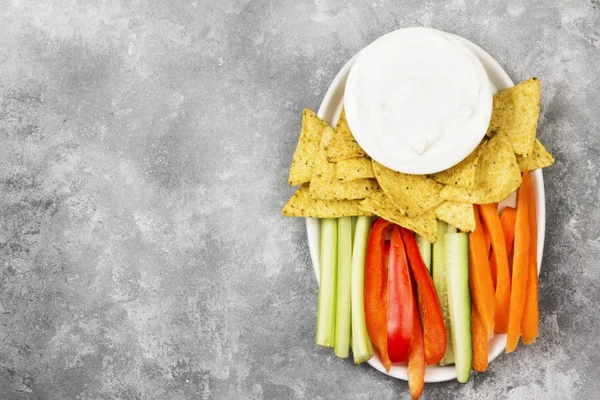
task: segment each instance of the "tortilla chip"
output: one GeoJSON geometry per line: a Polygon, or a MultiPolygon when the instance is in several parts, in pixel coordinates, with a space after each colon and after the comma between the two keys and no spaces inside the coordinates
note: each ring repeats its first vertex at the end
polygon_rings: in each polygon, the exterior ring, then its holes
{"type": "Polygon", "coordinates": [[[487,140],[483,140],[472,153],[463,160],[454,166],[448,169],[431,175],[430,178],[431,178],[440,183],[467,188],[472,188],[475,186],[477,165],[482,150],[487,140]]]}
{"type": "Polygon", "coordinates": [[[359,179],[371,178],[375,178],[372,166],[372,162],[370,158],[366,157],[359,157],[338,161],[337,164],[337,179],[340,181],[347,182],[359,179]]]}
{"type": "Polygon", "coordinates": [[[303,110],[302,126],[299,141],[294,154],[288,178],[289,185],[293,186],[308,182],[311,180],[313,164],[320,144],[322,131],[329,125],[322,120],[311,110],[307,108],[303,110]]]}
{"type": "Polygon", "coordinates": [[[554,164],[554,158],[545,148],[537,138],[534,143],[533,150],[531,154],[527,157],[517,156],[517,162],[522,172],[526,169],[530,171],[541,168],[545,168],[554,164]]]}
{"type": "Polygon", "coordinates": [[[520,187],[522,180],[520,170],[508,139],[507,135],[503,133],[497,133],[488,142],[484,147],[480,156],[477,166],[476,186],[472,189],[467,189],[449,185],[443,188],[439,195],[444,199],[464,203],[479,204],[486,204],[499,202],[507,198],[516,190],[520,187]]]}
{"type": "Polygon", "coordinates": [[[463,203],[448,201],[446,201],[434,209],[435,216],[439,219],[446,222],[464,232],[472,232],[475,228],[475,218],[472,204],[463,203]]]}
{"type": "Polygon", "coordinates": [[[361,200],[317,200],[312,198],[309,193],[309,184],[303,184],[296,192],[284,207],[281,213],[285,216],[298,217],[331,218],[336,218],[344,216],[355,216],[364,215],[368,216],[372,215],[368,211],[362,210],[358,207],[361,200]]]}
{"type": "Polygon", "coordinates": [[[356,141],[350,130],[346,117],[345,110],[343,107],[336,127],[337,136],[336,134],[336,139],[328,149],[327,157],[330,162],[336,162],[350,158],[363,157],[367,154],[364,151],[356,141]]]}
{"type": "Polygon", "coordinates": [[[334,130],[330,127],[326,127],[323,131],[320,146],[315,159],[313,169],[313,173],[310,184],[310,194],[314,199],[331,200],[343,200],[362,199],[368,197],[373,190],[379,187],[376,180],[372,179],[360,179],[348,182],[341,182],[337,180],[336,169],[336,164],[327,161],[327,150],[334,139],[334,130]]]}
{"type": "Polygon", "coordinates": [[[520,83],[515,86],[497,93],[493,99],[493,110],[487,134],[492,137],[494,133],[507,133],[515,153],[524,156],[528,156],[532,151],[535,138],[539,114],[540,98],[540,81],[536,78],[532,78],[520,83]]]}
{"type": "Polygon", "coordinates": [[[378,182],[384,192],[400,210],[411,218],[415,218],[434,208],[444,201],[439,194],[443,187],[443,185],[423,175],[410,175],[394,171],[374,161],[373,162],[373,169],[378,182]]]}
{"type": "Polygon", "coordinates": [[[359,208],[364,211],[372,213],[415,232],[424,237],[432,243],[437,242],[437,224],[434,212],[430,210],[417,218],[411,218],[403,215],[400,211],[384,192],[380,190],[376,190],[367,198],[360,202],[359,208]]]}

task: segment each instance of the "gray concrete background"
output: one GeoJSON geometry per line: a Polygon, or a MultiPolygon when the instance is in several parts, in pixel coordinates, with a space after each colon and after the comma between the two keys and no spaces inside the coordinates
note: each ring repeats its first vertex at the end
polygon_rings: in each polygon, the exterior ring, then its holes
{"type": "Polygon", "coordinates": [[[366,365],[356,366],[314,346],[317,288],[310,263],[303,220],[282,218],[279,211],[293,192],[285,183],[304,107],[317,108],[335,74],[352,55],[380,35],[404,26],[430,26],[459,34],[481,45],[502,64],[516,82],[537,75],[543,83],[539,136],[558,161],[546,173],[547,237],[540,287],[541,334],[536,344],[497,358],[486,374],[475,374],[467,385],[452,382],[427,385],[423,398],[532,399],[596,399],[600,390],[600,141],[600,1],[454,0],[446,2],[419,1],[280,1],[218,0],[180,1],[140,0],[60,1],[0,0],[0,399],[408,399],[407,383],[386,377],[366,365]]]}

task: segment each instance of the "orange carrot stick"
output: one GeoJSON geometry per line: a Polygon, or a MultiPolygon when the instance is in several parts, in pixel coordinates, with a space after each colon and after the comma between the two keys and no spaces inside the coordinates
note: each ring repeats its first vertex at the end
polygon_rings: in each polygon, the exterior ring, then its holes
{"type": "MultiPolygon", "coordinates": [[[[533,343],[538,335],[539,310],[538,301],[538,280],[537,257],[537,226],[535,201],[531,179],[527,179],[525,189],[527,190],[528,202],[528,212],[530,231],[529,262],[525,303],[523,317],[521,323],[521,331],[523,343],[527,345],[533,343]]],[[[529,175],[527,171],[523,173],[529,175]]]]}
{"type": "Polygon", "coordinates": [[[510,278],[504,233],[502,227],[497,211],[497,206],[490,204],[478,205],[484,228],[490,238],[492,246],[493,263],[496,271],[495,300],[495,332],[506,333],[508,328],[508,322],[510,306],[510,278]]]}
{"type": "Polygon", "coordinates": [[[487,230],[484,230],[485,236],[485,242],[486,254],[490,255],[491,247],[492,243],[491,238],[487,230]]]}
{"type": "MultiPolygon", "coordinates": [[[[494,290],[496,290],[497,279],[496,274],[496,265],[492,262],[493,258],[493,250],[490,236],[487,230],[485,230],[486,246],[488,253],[488,260],[489,260],[492,277],[493,284],[494,286],[494,290]]],[[[489,205],[493,205],[497,210],[498,204],[499,203],[492,203],[489,205]]]]}
{"type": "Polygon", "coordinates": [[[504,233],[507,253],[509,257],[513,249],[513,245],[515,232],[516,214],[516,209],[512,207],[505,207],[502,211],[500,215],[500,219],[504,233]]]}
{"type": "Polygon", "coordinates": [[[473,356],[472,361],[472,366],[475,371],[483,372],[487,370],[488,364],[488,337],[480,315],[473,304],[471,312],[471,321],[472,343],[473,356]]]}
{"type": "Polygon", "coordinates": [[[497,265],[493,264],[492,265],[493,249],[491,245],[491,239],[489,234],[487,230],[484,229],[486,243],[485,244],[487,251],[488,257],[494,290],[496,290],[497,277],[496,276],[496,266],[497,265]]]}
{"type": "Polygon", "coordinates": [[[506,352],[509,353],[515,350],[518,344],[520,333],[521,322],[524,310],[527,282],[529,262],[530,240],[530,231],[528,211],[527,181],[529,180],[529,173],[523,173],[523,183],[518,191],[513,260],[510,307],[506,352]]]}
{"type": "Polygon", "coordinates": [[[490,251],[489,262],[490,266],[490,270],[494,287],[494,291],[498,290],[497,289],[497,265],[496,267],[495,257],[493,249],[490,251]]]}
{"type": "MultiPolygon", "coordinates": [[[[485,229],[486,237],[486,243],[488,254],[488,258],[492,257],[491,256],[492,248],[492,242],[491,237],[488,231],[486,230],[485,229]]],[[[498,203],[489,203],[491,204],[486,204],[487,207],[493,208],[497,210],[498,208],[498,203]]],[[[481,212],[480,215],[481,217],[481,212]]]]}
{"type": "Polygon", "coordinates": [[[485,245],[485,234],[480,219],[478,207],[474,207],[474,212],[476,223],[476,228],[469,236],[469,281],[470,289],[473,301],[482,319],[486,332],[490,338],[494,332],[495,300],[494,295],[493,283],[490,270],[488,256],[485,245]]]}
{"type": "Polygon", "coordinates": [[[512,207],[505,207],[502,211],[500,215],[500,220],[503,228],[505,239],[507,254],[509,261],[509,273],[512,277],[512,262],[511,258],[513,250],[514,237],[515,233],[516,213],[516,209],[512,207]]]}

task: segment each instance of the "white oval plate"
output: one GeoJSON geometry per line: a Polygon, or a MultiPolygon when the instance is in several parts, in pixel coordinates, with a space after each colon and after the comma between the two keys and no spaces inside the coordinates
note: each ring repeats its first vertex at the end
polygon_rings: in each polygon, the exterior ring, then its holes
{"type": "MultiPolygon", "coordinates": [[[[345,85],[350,69],[356,58],[356,54],[339,72],[326,93],[318,112],[320,118],[334,126],[342,108],[345,85]]],[[[473,51],[483,64],[496,92],[500,90],[514,86],[513,82],[498,62],[480,47],[464,38],[454,35],[461,40],[473,51]]],[[[545,198],[542,169],[538,169],[531,173],[533,188],[535,196],[537,225],[538,231],[538,275],[541,267],[545,233],[545,198]]],[[[312,218],[306,218],[307,235],[310,253],[317,281],[319,280],[319,262],[320,224],[318,219],[312,218]]],[[[427,366],[425,374],[425,382],[431,383],[451,380],[456,378],[456,373],[454,365],[446,366],[436,366],[427,366]]],[[[407,365],[394,364],[388,374],[376,354],[367,362],[373,367],[380,371],[398,379],[407,380],[407,365]]],[[[506,344],[506,334],[496,334],[489,343],[488,361],[492,361],[504,351],[506,344]]],[[[515,206],[515,193],[510,198],[504,201],[499,206],[499,210],[507,205],[515,206]]]]}

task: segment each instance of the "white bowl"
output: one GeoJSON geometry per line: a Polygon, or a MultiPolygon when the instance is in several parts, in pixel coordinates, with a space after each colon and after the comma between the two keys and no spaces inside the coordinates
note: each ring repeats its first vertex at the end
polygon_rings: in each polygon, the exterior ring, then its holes
{"type": "Polygon", "coordinates": [[[489,125],[492,109],[492,88],[484,67],[473,51],[455,36],[434,29],[419,27],[410,27],[391,32],[379,38],[360,51],[349,73],[344,93],[347,120],[356,140],[369,156],[390,169],[410,174],[431,174],[450,168],[468,156],[477,146],[485,135],[489,125]],[[468,118],[458,116],[467,109],[472,109],[468,118]],[[415,152],[415,146],[421,149],[422,153],[415,152]],[[394,112],[385,109],[392,106],[394,112]]]}
{"type": "MultiPolygon", "coordinates": [[[[356,58],[355,55],[339,72],[330,86],[322,102],[318,112],[318,116],[332,125],[336,123],[343,104],[343,98],[346,81],[351,67],[356,58]]],[[[512,80],[499,64],[483,49],[466,39],[453,35],[463,41],[463,43],[473,51],[482,63],[493,85],[494,92],[514,86],[512,80]]],[[[538,234],[537,254],[538,258],[538,275],[541,267],[545,233],[545,198],[542,169],[538,169],[531,173],[533,188],[535,197],[538,234]]],[[[318,282],[319,276],[319,254],[320,224],[318,219],[312,218],[306,218],[306,222],[308,243],[315,274],[318,282]]],[[[456,373],[454,365],[446,366],[439,366],[427,366],[425,374],[425,382],[438,382],[451,380],[456,378],[456,373]]],[[[387,374],[377,355],[376,355],[367,362],[373,367],[386,374],[399,379],[407,380],[407,370],[406,365],[395,364],[387,374]]],[[[488,361],[492,361],[504,351],[506,344],[506,334],[496,334],[489,342],[488,361]]],[[[500,204],[499,209],[507,205],[515,206],[515,194],[500,204]]]]}

